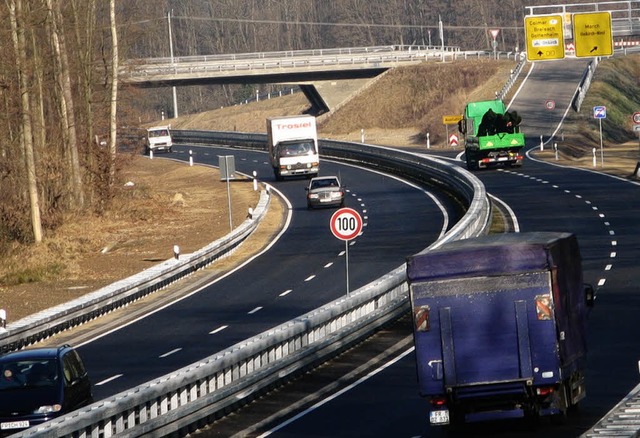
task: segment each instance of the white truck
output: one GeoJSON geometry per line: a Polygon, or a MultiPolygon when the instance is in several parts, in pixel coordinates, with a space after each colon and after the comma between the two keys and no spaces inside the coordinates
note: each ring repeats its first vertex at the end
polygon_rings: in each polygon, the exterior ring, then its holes
{"type": "Polygon", "coordinates": [[[285,177],[303,175],[309,178],[317,176],[319,169],[319,159],[318,142],[315,117],[307,115],[291,116],[268,118],[267,123],[268,150],[271,164],[276,180],[281,181],[285,177]]]}
{"type": "Polygon", "coordinates": [[[147,137],[145,147],[146,154],[154,153],[159,151],[172,152],[172,144],[171,129],[170,124],[166,126],[158,126],[147,128],[147,137]]]}

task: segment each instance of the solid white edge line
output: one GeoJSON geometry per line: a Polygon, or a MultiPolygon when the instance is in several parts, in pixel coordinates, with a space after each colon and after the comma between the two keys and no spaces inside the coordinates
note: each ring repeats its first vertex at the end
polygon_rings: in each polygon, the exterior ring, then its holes
{"type": "Polygon", "coordinates": [[[202,286],[188,294],[180,297],[151,312],[145,314],[129,322],[84,342],[76,345],[78,347],[88,344],[96,340],[108,335],[137,322],[149,316],[167,308],[178,302],[190,297],[211,285],[216,283],[232,274],[269,250],[283,235],[289,227],[291,222],[293,209],[292,205],[282,192],[279,191],[272,186],[265,183],[269,190],[274,191],[282,198],[287,207],[287,213],[284,225],[280,231],[275,237],[264,249],[247,260],[228,272],[213,281],[202,286]]]}
{"type": "Polygon", "coordinates": [[[292,423],[338,397],[366,381],[380,372],[391,366],[415,350],[415,346],[410,348],[393,359],[359,379],[355,382],[338,391],[335,393],[294,416],[275,427],[258,436],[258,438],[266,437],[292,423]]]}

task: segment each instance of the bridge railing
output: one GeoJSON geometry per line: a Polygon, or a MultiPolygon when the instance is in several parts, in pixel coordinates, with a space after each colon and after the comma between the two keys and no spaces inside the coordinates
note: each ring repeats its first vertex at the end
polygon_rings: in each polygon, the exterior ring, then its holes
{"type": "Polygon", "coordinates": [[[389,65],[396,63],[418,62],[422,60],[447,57],[455,60],[460,52],[458,47],[437,48],[429,46],[383,46],[371,48],[351,49],[329,49],[322,51],[291,51],[244,54],[201,56],[133,60],[123,63],[120,67],[120,76],[123,81],[136,83],[136,79],[146,80],[151,76],[174,75],[193,75],[211,73],[239,72],[302,68],[334,68],[344,66],[379,68],[384,64],[389,65]]]}
{"type": "MultiPolygon", "coordinates": [[[[123,62],[124,65],[153,64],[168,64],[181,63],[231,61],[246,60],[269,59],[280,59],[334,56],[339,55],[363,55],[387,53],[392,53],[398,51],[422,51],[429,50],[434,51],[441,50],[442,47],[418,45],[384,45],[378,46],[337,48],[280,51],[239,53],[227,54],[200,55],[177,57],[172,57],[146,58],[127,60],[123,62]]],[[[459,47],[445,47],[445,51],[458,51],[459,47]]]]}
{"type": "MultiPolygon", "coordinates": [[[[158,436],[181,435],[250,401],[268,389],[336,355],[375,332],[383,325],[409,311],[408,290],[404,264],[389,273],[337,300],[184,368],[44,424],[14,435],[18,437],[76,437],[125,435],[133,437],[151,434],[158,436]]],[[[395,150],[354,143],[322,141],[320,146],[323,156],[402,174],[426,184],[444,186],[468,208],[466,214],[440,239],[424,249],[436,247],[447,241],[485,234],[490,226],[491,207],[483,185],[476,177],[459,167],[443,161],[395,150]]],[[[215,133],[196,131],[174,131],[175,141],[191,144],[220,144],[265,149],[266,136],[261,134],[215,133]]]]}

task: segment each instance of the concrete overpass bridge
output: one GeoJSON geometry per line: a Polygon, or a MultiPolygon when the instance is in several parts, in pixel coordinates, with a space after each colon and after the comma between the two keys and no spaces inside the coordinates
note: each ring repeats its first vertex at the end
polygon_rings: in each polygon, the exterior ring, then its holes
{"type": "Polygon", "coordinates": [[[429,60],[453,59],[458,56],[469,56],[467,52],[463,53],[456,47],[444,47],[405,45],[380,46],[253,53],[144,59],[128,61],[121,66],[120,82],[134,86],[149,87],[224,84],[251,84],[262,83],[298,85],[310,102],[316,115],[325,113],[340,103],[347,95],[360,88],[371,79],[391,68],[416,64],[429,60]],[[332,92],[327,92],[330,87],[332,92]]]}
{"type": "MultiPolygon", "coordinates": [[[[394,67],[416,64],[426,61],[442,61],[468,57],[495,56],[491,51],[462,51],[457,47],[409,45],[386,45],[382,46],[232,54],[142,59],[126,61],[121,66],[119,77],[121,83],[139,87],[156,87],[221,84],[252,84],[261,83],[298,85],[312,105],[312,113],[319,115],[335,108],[350,95],[364,86],[369,80],[394,67]]],[[[573,13],[596,12],[611,12],[612,34],[618,48],[623,47],[625,41],[640,40],[640,0],[620,1],[604,1],[593,3],[525,7],[525,15],[561,14],[568,16],[573,13]]],[[[514,58],[520,54],[511,52],[498,55],[514,58]]],[[[174,91],[174,111],[177,112],[174,91]]],[[[565,26],[571,28],[569,19],[565,26]]]]}

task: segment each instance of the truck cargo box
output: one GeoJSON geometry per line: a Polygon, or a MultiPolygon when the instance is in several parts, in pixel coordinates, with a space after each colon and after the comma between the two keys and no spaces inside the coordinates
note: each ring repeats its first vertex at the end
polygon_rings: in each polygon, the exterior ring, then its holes
{"type": "Polygon", "coordinates": [[[448,422],[450,418],[438,418],[438,410],[450,410],[465,421],[536,415],[562,414],[585,395],[583,370],[586,352],[586,325],[587,303],[583,282],[580,255],[576,237],[570,233],[538,232],[499,234],[447,243],[440,248],[407,258],[407,270],[413,315],[419,389],[421,396],[430,397],[440,405],[431,423],[448,422]]]}

